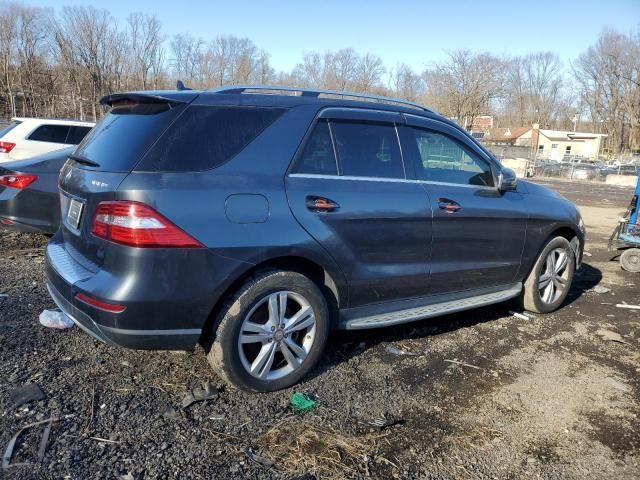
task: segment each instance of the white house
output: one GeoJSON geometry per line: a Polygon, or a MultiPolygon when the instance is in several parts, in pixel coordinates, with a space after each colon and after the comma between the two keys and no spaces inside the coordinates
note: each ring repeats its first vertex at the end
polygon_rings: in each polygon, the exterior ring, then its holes
{"type": "Polygon", "coordinates": [[[505,144],[530,147],[533,151],[537,151],[537,158],[548,158],[554,160],[560,160],[566,155],[580,156],[591,159],[597,158],[599,154],[602,140],[606,134],[539,129],[536,123],[530,128],[524,127],[502,128],[490,129],[484,136],[482,140],[488,143],[505,144]]]}

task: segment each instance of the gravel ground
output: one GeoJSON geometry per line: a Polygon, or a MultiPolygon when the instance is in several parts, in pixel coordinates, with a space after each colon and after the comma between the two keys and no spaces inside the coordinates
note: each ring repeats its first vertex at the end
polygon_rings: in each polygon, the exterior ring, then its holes
{"type": "MultiPolygon", "coordinates": [[[[631,190],[599,185],[545,181],[581,206],[589,232],[588,253],[566,306],[556,313],[526,320],[510,315],[513,304],[504,304],[398,327],[359,333],[333,333],[325,360],[301,385],[281,392],[257,395],[226,388],[209,368],[201,350],[190,353],[131,351],[100,344],[76,328],[64,331],[49,330],[37,322],[41,310],[54,307],[44,284],[42,248],[47,240],[42,236],[0,232],[0,376],[0,445],[2,449],[20,428],[34,422],[56,417],[42,464],[11,467],[1,474],[7,479],[46,478],[92,479],[219,478],[291,479],[309,472],[319,478],[526,479],[640,478],[640,311],[617,308],[616,303],[640,304],[640,276],[624,273],[606,251],[606,238],[631,197],[631,190]],[[181,402],[187,390],[208,381],[220,388],[219,397],[181,409],[181,402]],[[44,399],[15,408],[9,391],[28,383],[37,383],[44,393],[44,399]],[[288,406],[294,390],[315,395],[320,407],[299,415],[288,406]],[[400,422],[383,430],[373,429],[367,422],[382,415],[400,422]],[[247,458],[246,448],[275,463],[270,469],[247,458]],[[389,345],[411,354],[388,353],[389,345]]],[[[37,453],[41,426],[22,435],[13,462],[33,462],[37,453]]]]}

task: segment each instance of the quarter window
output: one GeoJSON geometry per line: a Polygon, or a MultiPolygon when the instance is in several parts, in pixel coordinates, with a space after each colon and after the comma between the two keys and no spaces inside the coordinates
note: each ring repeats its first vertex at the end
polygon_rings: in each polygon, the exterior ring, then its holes
{"type": "Polygon", "coordinates": [[[69,126],[61,125],[42,125],[34,130],[28,138],[28,140],[65,144],[66,139],[69,131],[69,126]]]}
{"type": "Polygon", "coordinates": [[[386,124],[345,121],[332,122],[337,152],[341,168],[341,174],[347,176],[379,177],[390,178],[405,178],[404,168],[395,126],[386,124]]]}
{"type": "Polygon", "coordinates": [[[238,154],[281,115],[286,110],[279,108],[244,107],[228,106],[189,106],[181,117],[176,120],[150,150],[138,166],[136,170],[187,171],[205,171],[220,166],[238,154]]]}
{"type": "Polygon", "coordinates": [[[417,178],[423,180],[467,185],[488,186],[494,186],[494,181],[490,165],[485,161],[479,158],[456,141],[446,135],[433,131],[414,128],[409,129],[418,149],[420,162],[417,166],[417,178]]]}
{"type": "Polygon", "coordinates": [[[78,145],[82,140],[89,132],[92,129],[89,127],[75,126],[71,126],[68,136],[65,143],[73,145],[78,145]]]}
{"type": "Polygon", "coordinates": [[[337,165],[328,122],[325,119],[317,123],[310,135],[300,156],[292,172],[296,173],[331,175],[337,175],[337,165]]]}

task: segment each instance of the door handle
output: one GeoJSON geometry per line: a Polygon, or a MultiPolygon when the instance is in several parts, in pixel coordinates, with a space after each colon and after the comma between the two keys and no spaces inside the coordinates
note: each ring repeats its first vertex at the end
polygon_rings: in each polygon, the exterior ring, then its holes
{"type": "Polygon", "coordinates": [[[332,212],[338,210],[340,207],[338,203],[330,199],[324,197],[316,196],[306,196],[306,206],[310,211],[321,212],[332,212]]]}
{"type": "Polygon", "coordinates": [[[439,208],[449,214],[458,212],[462,209],[461,205],[454,201],[449,199],[443,198],[438,198],[438,204],[439,208]]]}

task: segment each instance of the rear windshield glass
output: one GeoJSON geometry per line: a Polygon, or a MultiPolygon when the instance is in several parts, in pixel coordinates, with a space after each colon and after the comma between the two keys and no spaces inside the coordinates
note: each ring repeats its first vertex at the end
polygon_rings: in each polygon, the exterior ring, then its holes
{"type": "Polygon", "coordinates": [[[142,171],[203,171],[212,169],[226,162],[236,155],[284,112],[284,109],[276,108],[204,106],[189,106],[181,117],[170,127],[159,141],[149,151],[136,169],[142,171]]]}
{"type": "Polygon", "coordinates": [[[123,106],[115,107],[92,129],[79,146],[75,154],[86,158],[99,164],[98,170],[116,172],[129,172],[134,168],[142,156],[166,128],[184,109],[183,105],[173,106],[167,103],[136,103],[132,102],[123,106]]]}
{"type": "Polygon", "coordinates": [[[0,129],[0,138],[1,138],[10,131],[18,125],[21,123],[19,122],[13,122],[11,123],[5,127],[0,129]]]}

